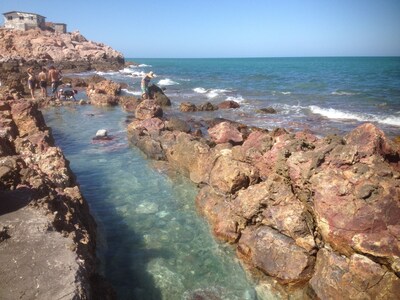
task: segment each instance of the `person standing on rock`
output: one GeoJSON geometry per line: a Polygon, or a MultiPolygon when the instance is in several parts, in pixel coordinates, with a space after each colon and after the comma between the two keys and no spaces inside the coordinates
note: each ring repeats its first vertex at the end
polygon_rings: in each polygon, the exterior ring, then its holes
{"type": "Polygon", "coordinates": [[[47,97],[47,72],[46,68],[43,67],[41,72],[38,74],[39,84],[42,93],[42,97],[45,98],[47,97]]]}
{"type": "Polygon", "coordinates": [[[33,100],[35,100],[34,96],[34,92],[36,83],[35,74],[34,76],[33,68],[31,67],[27,69],[28,77],[28,87],[30,91],[32,99],[33,100]]]}
{"type": "Polygon", "coordinates": [[[57,94],[56,93],[58,87],[61,83],[60,78],[61,80],[61,71],[56,69],[53,65],[49,69],[48,75],[51,82],[52,94],[53,96],[57,94]]]}
{"type": "Polygon", "coordinates": [[[149,99],[149,84],[151,79],[155,77],[154,73],[152,72],[150,72],[146,74],[141,81],[142,99],[149,99]]]}

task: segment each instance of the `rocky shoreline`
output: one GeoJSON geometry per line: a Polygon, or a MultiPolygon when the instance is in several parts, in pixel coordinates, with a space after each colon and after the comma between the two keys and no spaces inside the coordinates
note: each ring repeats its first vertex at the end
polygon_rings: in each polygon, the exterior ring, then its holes
{"type": "Polygon", "coordinates": [[[46,125],[39,108],[53,102],[50,98],[37,101],[31,101],[24,98],[27,93],[27,68],[33,67],[37,70],[53,65],[67,73],[91,70],[115,70],[124,67],[124,59],[122,54],[103,44],[89,41],[77,32],[64,34],[38,30],[20,31],[0,28],[0,220],[0,262],[2,266],[0,274],[0,299],[116,299],[116,294],[112,287],[96,271],[97,266],[96,249],[96,224],[81,193],[77,182],[61,150],[55,146],[51,131],[46,125]]]}
{"type": "Polygon", "coordinates": [[[208,220],[216,237],[234,246],[241,261],[258,282],[259,293],[267,298],[275,294],[280,298],[311,299],[396,299],[400,292],[400,154],[399,145],[386,138],[383,132],[373,125],[366,123],[344,136],[329,136],[321,139],[308,132],[289,133],[283,129],[271,131],[251,127],[228,120],[220,119],[201,122],[188,122],[163,116],[162,108],[157,101],[147,100],[133,106],[136,118],[128,126],[129,140],[150,158],[168,162],[170,167],[184,174],[200,187],[196,202],[198,209],[208,220]]]}
{"type": "Polygon", "coordinates": [[[119,70],[124,66],[125,60],[121,53],[106,45],[88,40],[78,32],[66,33],[61,33],[38,30],[21,31],[9,29],[0,28],[0,93],[5,86],[10,90],[14,98],[22,98],[24,94],[28,93],[27,84],[27,76],[26,71],[29,67],[33,67],[37,72],[43,67],[48,67],[52,65],[64,72],[62,74],[82,72],[92,70],[106,71],[111,70],[119,70]]]}
{"type": "MultiPolygon", "coordinates": [[[[263,298],[324,299],[396,299],[400,292],[400,147],[373,124],[366,123],[344,136],[330,136],[318,138],[309,132],[290,133],[283,129],[268,131],[224,119],[194,121],[190,118],[175,118],[172,109],[164,109],[172,103],[158,86],[150,87],[154,100],[141,100],[134,97],[120,97],[121,85],[100,78],[82,84],[92,105],[108,106],[117,105],[134,114],[134,120],[127,125],[129,140],[150,158],[167,162],[169,167],[187,176],[199,187],[196,204],[200,213],[207,217],[215,237],[234,246],[238,257],[257,283],[258,294],[263,298]]],[[[26,68],[50,63],[73,72],[94,69],[121,69],[123,56],[101,44],[93,44],[77,34],[46,37],[47,33],[29,33],[35,37],[28,45],[26,32],[16,39],[19,33],[1,30],[0,65],[0,189],[0,259],[2,264],[0,298],[22,298],[114,299],[116,293],[96,272],[96,225],[67,161],[59,148],[55,147],[50,128],[46,126],[38,106],[53,105],[53,101],[34,102],[22,99],[26,88],[26,68]],[[60,56],[41,57],[40,51],[33,47],[35,38],[55,49],[46,48],[43,53],[64,53],[60,56]],[[39,55],[29,60],[21,52],[24,46],[39,55]]],[[[225,103],[215,107],[206,103],[200,107],[185,102],[180,108],[181,112],[236,108],[235,103],[225,103]]]]}
{"type": "Polygon", "coordinates": [[[115,295],[111,287],[96,272],[96,225],[67,161],[59,148],[54,145],[51,129],[47,127],[36,102],[24,101],[0,101],[0,179],[0,247],[2,271],[0,275],[0,298],[5,299],[61,298],[72,299],[112,299],[115,295]]]}

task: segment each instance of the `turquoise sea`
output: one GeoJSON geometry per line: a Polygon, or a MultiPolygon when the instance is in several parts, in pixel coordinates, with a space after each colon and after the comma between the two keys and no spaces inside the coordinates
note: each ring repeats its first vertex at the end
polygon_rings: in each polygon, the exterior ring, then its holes
{"type": "Polygon", "coordinates": [[[140,95],[140,79],[146,72],[153,71],[157,76],[152,82],[166,89],[165,93],[170,97],[175,107],[185,100],[196,104],[208,101],[217,104],[225,100],[233,100],[240,103],[241,108],[236,110],[196,113],[194,117],[202,118],[223,117],[234,119],[248,124],[270,129],[278,127],[282,127],[292,130],[308,129],[317,134],[345,133],[364,122],[371,122],[376,124],[390,136],[400,135],[400,57],[308,57],[306,58],[238,58],[216,59],[143,59],[138,58],[126,59],[139,64],[117,72],[99,73],[111,79],[126,82],[128,86],[126,93],[140,95]],[[270,115],[257,112],[259,108],[274,107],[278,113],[270,115]]]}
{"type": "MultiPolygon", "coordinates": [[[[165,169],[146,159],[140,151],[129,144],[126,135],[126,126],[132,115],[122,111],[119,107],[107,108],[88,106],[67,106],[43,110],[46,122],[52,128],[56,142],[62,149],[70,163],[92,212],[99,226],[98,253],[100,260],[99,269],[115,287],[120,299],[228,299],[261,299],[256,283],[250,281],[236,259],[233,248],[215,241],[205,220],[197,214],[194,203],[197,188],[186,179],[177,175],[171,177],[165,169]],[[92,140],[98,129],[107,129],[113,140],[101,143],[92,140]]],[[[183,118],[204,118],[223,117],[269,129],[283,127],[292,130],[308,129],[319,135],[334,133],[345,133],[364,122],[373,122],[392,137],[400,135],[400,58],[260,58],[238,59],[131,59],[138,64],[116,72],[96,72],[110,79],[127,83],[126,94],[140,95],[140,80],[142,75],[151,70],[158,76],[151,81],[164,88],[173,103],[172,109],[165,109],[166,114],[175,114],[180,103],[186,101],[198,104],[208,101],[217,104],[225,100],[233,100],[240,103],[240,109],[178,114],[183,118]],[[266,107],[276,108],[277,114],[263,114],[256,111],[266,107]]],[[[90,76],[94,73],[83,73],[78,76],[90,76]]]]}

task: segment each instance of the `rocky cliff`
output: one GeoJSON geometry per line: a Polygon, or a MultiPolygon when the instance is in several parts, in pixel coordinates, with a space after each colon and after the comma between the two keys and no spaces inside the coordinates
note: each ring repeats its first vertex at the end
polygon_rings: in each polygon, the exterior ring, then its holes
{"type": "Polygon", "coordinates": [[[319,138],[307,132],[290,133],[282,129],[270,131],[253,128],[227,120],[217,120],[198,122],[188,121],[183,131],[170,126],[171,120],[164,118],[160,107],[153,101],[146,100],[136,106],[135,120],[127,126],[131,141],[151,158],[168,161],[172,167],[186,175],[201,187],[196,203],[201,213],[207,217],[217,238],[236,246],[238,256],[258,280],[266,299],[271,298],[268,292],[272,289],[279,298],[302,299],[398,299],[400,290],[400,147],[387,139],[382,131],[370,123],[364,124],[343,137],[337,136],[319,138]],[[198,137],[198,128],[204,133],[204,137],[198,137]]]}
{"type": "Polygon", "coordinates": [[[26,86],[26,69],[33,66],[38,74],[41,67],[46,67],[54,65],[65,73],[70,72],[78,72],[90,70],[117,70],[123,67],[124,63],[124,56],[119,52],[106,45],[88,40],[78,32],[66,33],[61,33],[38,30],[19,31],[10,29],[0,28],[0,78],[1,86],[7,86],[18,91],[24,91],[24,86],[26,86]]]}

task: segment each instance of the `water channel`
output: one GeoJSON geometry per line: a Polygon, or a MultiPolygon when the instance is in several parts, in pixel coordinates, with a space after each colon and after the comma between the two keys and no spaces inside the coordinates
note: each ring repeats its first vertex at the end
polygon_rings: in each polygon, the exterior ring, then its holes
{"type": "Polygon", "coordinates": [[[98,252],[101,273],[114,285],[119,299],[230,299],[257,299],[255,291],[235,257],[233,249],[228,245],[218,243],[212,236],[206,222],[196,211],[194,201],[197,191],[195,186],[188,179],[178,176],[169,176],[152,165],[154,162],[147,160],[139,150],[128,143],[126,132],[128,114],[119,108],[102,108],[90,106],[67,106],[47,109],[43,111],[47,125],[51,127],[57,145],[61,147],[73,170],[76,175],[82,191],[98,224],[98,252]],[[105,143],[92,140],[98,129],[106,129],[114,139],[105,143]]]}

